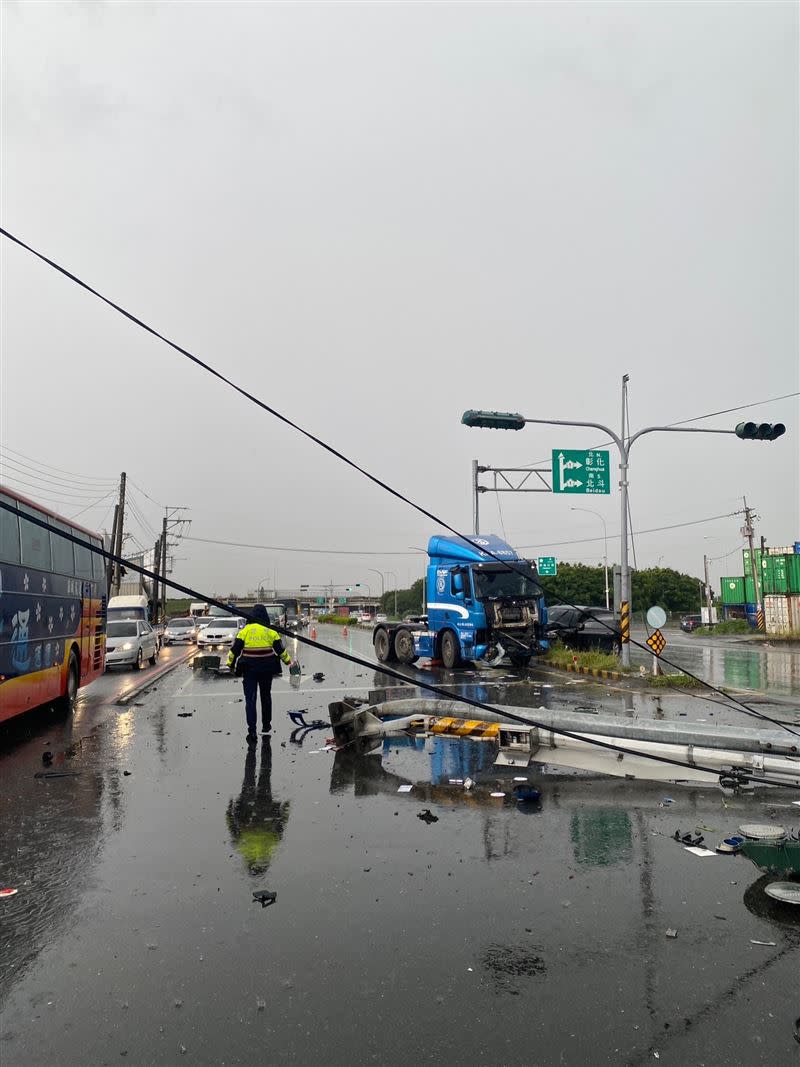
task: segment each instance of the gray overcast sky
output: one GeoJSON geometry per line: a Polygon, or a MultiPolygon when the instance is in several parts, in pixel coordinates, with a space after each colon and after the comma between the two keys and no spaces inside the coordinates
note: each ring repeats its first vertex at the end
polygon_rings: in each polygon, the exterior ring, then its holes
{"type": "MultiPolygon", "coordinates": [[[[506,434],[461,427],[465,407],[517,409],[530,416],[619,422],[619,379],[630,372],[632,426],[671,421],[798,390],[798,7],[795,3],[458,5],[136,4],[3,3],[3,225],[456,525],[469,529],[471,462],[517,465],[548,457],[551,448],[599,444],[597,432],[539,427],[506,434]]],[[[36,260],[3,241],[1,442],[39,472],[45,464],[109,480],[123,469],[156,501],[190,506],[195,536],[280,545],[406,552],[382,557],[300,556],[182,543],[175,576],[205,589],[241,592],[277,571],[278,583],[380,581],[367,567],[395,571],[402,586],[418,574],[430,523],[233,393],[36,260]]],[[[631,476],[633,525],[639,530],[732,512],[745,492],[763,517],[762,531],[775,546],[800,538],[797,400],[707,422],[723,427],[754,414],[790,427],[775,445],[693,435],[645,438],[636,448],[631,476]]],[[[599,535],[598,519],[568,510],[571,504],[597,509],[618,533],[618,493],[608,497],[502,496],[504,528],[515,545],[537,545],[599,535]]],[[[739,547],[739,518],[637,539],[639,565],[659,561],[700,574],[703,552],[716,557],[739,547]]],[[[35,482],[30,494],[72,515],[93,496],[35,482]]],[[[563,559],[599,560],[602,543],[552,548],[563,559]]],[[[485,495],[483,529],[503,534],[496,498],[485,495]]],[[[82,516],[91,527],[108,521],[108,499],[82,516]]],[[[142,516],[155,527],[160,509],[136,493],[142,516]]],[[[716,575],[739,572],[736,553],[714,565],[716,575]]],[[[133,519],[130,529],[148,545],[152,540],[133,519]]]]}

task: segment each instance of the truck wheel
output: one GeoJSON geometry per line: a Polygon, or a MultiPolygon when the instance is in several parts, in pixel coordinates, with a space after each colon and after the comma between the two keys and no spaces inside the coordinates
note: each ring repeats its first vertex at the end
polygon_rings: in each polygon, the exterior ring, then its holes
{"type": "Polygon", "coordinates": [[[376,656],[380,663],[393,662],[395,658],[392,636],[386,628],[380,628],[375,633],[373,639],[373,643],[376,656]]]}
{"type": "Polygon", "coordinates": [[[407,665],[413,664],[418,658],[415,652],[414,638],[411,632],[407,629],[403,628],[398,630],[395,635],[394,647],[397,660],[402,664],[407,665]]]}
{"type": "Polygon", "coordinates": [[[443,664],[446,669],[451,670],[458,666],[461,661],[461,656],[459,642],[454,632],[450,630],[446,630],[442,635],[441,644],[441,657],[443,664]]]}
{"type": "Polygon", "coordinates": [[[69,714],[73,710],[79,686],[80,671],[78,659],[73,649],[70,653],[65,693],[56,701],[56,706],[59,711],[69,714]]]}

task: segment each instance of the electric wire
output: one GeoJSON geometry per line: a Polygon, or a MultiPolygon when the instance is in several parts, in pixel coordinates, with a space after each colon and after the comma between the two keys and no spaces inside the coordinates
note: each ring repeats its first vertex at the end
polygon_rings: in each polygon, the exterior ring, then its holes
{"type": "MultiPolygon", "coordinates": [[[[629,536],[639,536],[702,524],[736,516],[739,512],[732,512],[699,519],[631,532],[629,536]]],[[[526,550],[566,546],[576,544],[604,541],[604,536],[574,539],[556,542],[520,545],[519,548],[526,550]]],[[[612,532],[611,537],[620,536],[612,532]]]]}
{"type": "MultiPolygon", "coordinates": [[[[71,516],[71,519],[74,519],[96,506],[101,504],[110,497],[115,496],[117,492],[117,488],[115,487],[92,503],[86,506],[71,516]]],[[[107,509],[106,516],[110,510],[111,509],[107,509]]]]}
{"type": "Polygon", "coordinates": [[[0,469],[6,477],[13,478],[39,488],[43,491],[52,490],[53,485],[57,487],[57,491],[67,495],[78,497],[95,496],[101,489],[110,487],[111,483],[103,483],[91,486],[87,485],[76,487],[57,479],[30,473],[18,467],[4,458],[0,458],[0,469]]]}
{"type": "Polygon", "coordinates": [[[206,538],[186,534],[183,539],[188,541],[219,545],[229,547],[247,548],[259,550],[305,554],[363,556],[417,556],[421,550],[385,551],[304,548],[246,543],[227,540],[206,538]]]}
{"type": "MultiPolygon", "coordinates": [[[[338,449],[253,394],[208,363],[168,338],[56,262],[30,246],[1,226],[0,234],[27,251],[151,335],[157,338],[191,362],[285,425],[296,431],[391,495],[469,544],[470,538],[429,510],[366,469],[338,449]]],[[[527,578],[526,572],[484,548],[484,553],[508,570],[527,578]]],[[[750,708],[736,698],[729,699],[746,714],[772,722],[773,720],[750,708]]],[[[720,692],[717,687],[688,671],[681,671],[713,691],[720,692]]],[[[632,640],[631,644],[648,652],[647,646],[632,640]]],[[[600,623],[613,632],[614,628],[601,618],[597,618],[600,623]]],[[[681,669],[662,656],[658,657],[670,666],[681,669]]],[[[575,606],[557,596],[556,600],[569,606],[575,606]]]]}
{"type": "MultiPolygon", "coordinates": [[[[33,497],[38,497],[57,502],[58,506],[62,508],[73,507],[86,502],[86,497],[81,494],[72,495],[67,493],[63,493],[53,489],[48,489],[28,483],[8,473],[4,473],[3,477],[6,484],[12,489],[16,486],[16,491],[24,495],[29,495],[33,497]]],[[[110,493],[116,491],[112,489],[110,493]]]]}
{"type": "MultiPolygon", "coordinates": [[[[717,778],[721,776],[733,776],[742,781],[754,781],[759,784],[798,788],[791,783],[755,775],[739,768],[723,771],[700,764],[644,752],[611,742],[607,742],[527,717],[516,715],[504,708],[502,714],[506,719],[613,752],[672,766],[707,773],[717,778]]],[[[387,664],[374,663],[350,652],[332,647],[270,622],[270,627],[283,636],[343,660],[371,670],[377,670],[404,683],[411,681],[409,677],[387,664]]],[[[153,572],[71,533],[57,529],[38,517],[25,515],[32,523],[104,557],[152,580],[156,577],[153,572]]],[[[246,618],[250,621],[257,621],[250,612],[162,576],[158,579],[167,586],[193,598],[246,618]]],[[[414,679],[415,685],[451,702],[463,703],[480,710],[498,713],[498,709],[487,703],[462,695],[456,695],[444,688],[422,679],[414,679]]],[[[0,499],[0,508],[13,512],[16,508],[0,499]]]]}
{"type": "MultiPolygon", "coordinates": [[[[720,415],[748,409],[754,407],[759,407],[775,402],[800,396],[800,392],[794,392],[756,402],[750,402],[699,416],[667,423],[665,425],[671,427],[684,425],[720,415]]],[[[528,464],[520,464],[524,467],[535,467],[543,463],[551,462],[552,456],[528,464]]],[[[612,439],[608,439],[586,451],[596,450],[615,443],[612,439]]]]}
{"type": "Polygon", "coordinates": [[[42,468],[58,473],[56,474],[65,475],[80,482],[86,482],[98,484],[104,484],[117,481],[115,479],[79,474],[56,467],[43,461],[37,460],[15,449],[8,445],[4,444],[0,447],[1,450],[12,454],[12,456],[19,457],[19,461],[27,460],[29,464],[34,464],[35,468],[42,468]]]}

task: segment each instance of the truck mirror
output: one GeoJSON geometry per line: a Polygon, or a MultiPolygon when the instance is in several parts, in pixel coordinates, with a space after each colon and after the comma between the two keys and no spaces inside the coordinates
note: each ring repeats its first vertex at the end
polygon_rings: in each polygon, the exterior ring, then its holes
{"type": "Polygon", "coordinates": [[[455,594],[463,594],[464,590],[463,574],[459,571],[453,572],[452,581],[452,589],[455,594]]]}

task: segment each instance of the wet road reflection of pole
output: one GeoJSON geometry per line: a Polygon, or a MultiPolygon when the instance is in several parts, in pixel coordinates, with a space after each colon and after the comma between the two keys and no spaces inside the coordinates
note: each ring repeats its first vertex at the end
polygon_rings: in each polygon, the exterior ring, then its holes
{"type": "Polygon", "coordinates": [[[260,753],[260,765],[256,779],[257,751],[256,745],[248,745],[247,749],[242,789],[238,797],[229,801],[226,817],[234,847],[241,855],[250,874],[257,876],[266,872],[283,835],[290,808],[289,801],[281,802],[273,798],[271,788],[272,751],[269,737],[264,737],[261,742],[260,753]]]}

